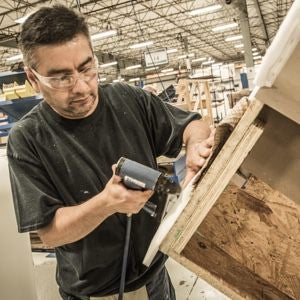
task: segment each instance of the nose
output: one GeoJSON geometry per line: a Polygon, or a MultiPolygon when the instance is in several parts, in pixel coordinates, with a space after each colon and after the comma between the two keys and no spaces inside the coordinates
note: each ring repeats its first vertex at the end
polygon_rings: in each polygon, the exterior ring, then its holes
{"type": "Polygon", "coordinates": [[[87,81],[86,81],[82,78],[79,76],[75,79],[74,87],[73,85],[72,92],[75,93],[81,93],[81,94],[89,91],[90,88],[87,81]]]}

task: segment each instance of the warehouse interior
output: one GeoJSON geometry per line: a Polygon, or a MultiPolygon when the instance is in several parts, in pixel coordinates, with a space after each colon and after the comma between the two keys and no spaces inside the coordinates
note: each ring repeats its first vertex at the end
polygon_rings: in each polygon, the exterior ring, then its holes
{"type": "MultiPolygon", "coordinates": [[[[298,98],[300,70],[300,0],[90,0],[34,0],[3,0],[0,5],[0,182],[1,214],[0,281],[0,298],[14,300],[61,300],[55,279],[56,263],[54,249],[44,244],[36,232],[18,233],[6,153],[9,133],[21,118],[44,100],[31,85],[24,70],[23,56],[18,46],[19,35],[23,22],[41,7],[61,4],[83,14],[89,27],[93,50],[97,61],[98,85],[103,86],[124,83],[157,96],[162,102],[188,112],[199,113],[211,128],[216,128],[215,144],[206,163],[178,198],[186,203],[179,212],[180,204],[173,204],[171,194],[160,229],[166,227],[163,238],[157,237],[158,249],[169,256],[166,266],[175,289],[177,300],[278,299],[300,299],[300,200],[299,196],[300,140],[300,102],[298,98]],[[169,216],[173,214],[175,218],[169,226],[169,216]]],[[[183,180],[182,151],[176,159],[163,156],[157,157],[158,168],[179,181],[183,180]]]]}

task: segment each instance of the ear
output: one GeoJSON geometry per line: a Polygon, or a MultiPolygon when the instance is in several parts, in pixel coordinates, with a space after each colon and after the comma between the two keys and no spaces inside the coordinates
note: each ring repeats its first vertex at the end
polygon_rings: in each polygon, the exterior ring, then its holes
{"type": "Polygon", "coordinates": [[[39,85],[37,81],[37,79],[30,69],[31,68],[25,67],[24,66],[25,73],[26,71],[27,78],[35,91],[35,92],[40,93],[40,90],[39,85]]]}

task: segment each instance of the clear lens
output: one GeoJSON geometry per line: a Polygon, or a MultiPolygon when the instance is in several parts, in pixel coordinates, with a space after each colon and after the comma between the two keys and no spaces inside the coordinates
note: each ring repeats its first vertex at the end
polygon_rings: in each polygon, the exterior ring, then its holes
{"type": "Polygon", "coordinates": [[[43,83],[49,87],[55,89],[65,89],[72,88],[75,84],[78,78],[86,82],[88,82],[95,78],[97,74],[97,69],[94,67],[91,68],[88,68],[80,72],[77,76],[73,75],[64,75],[60,77],[45,77],[39,74],[34,70],[32,69],[33,72],[38,79],[43,83]]]}
{"type": "Polygon", "coordinates": [[[48,83],[52,88],[59,89],[70,88],[74,86],[78,78],[86,82],[90,81],[95,77],[97,73],[97,69],[95,68],[88,68],[79,73],[78,76],[70,75],[65,75],[61,77],[53,78],[55,77],[49,78],[48,83]]]}

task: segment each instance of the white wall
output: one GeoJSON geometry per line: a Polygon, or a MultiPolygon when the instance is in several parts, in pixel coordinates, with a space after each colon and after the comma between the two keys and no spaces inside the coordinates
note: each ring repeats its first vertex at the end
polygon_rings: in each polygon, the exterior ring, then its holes
{"type": "Polygon", "coordinates": [[[33,263],[29,238],[29,234],[19,234],[17,230],[9,180],[7,161],[5,154],[5,149],[1,148],[0,151],[0,238],[1,242],[0,249],[0,299],[19,300],[36,300],[36,296],[34,280],[33,263]]]}

